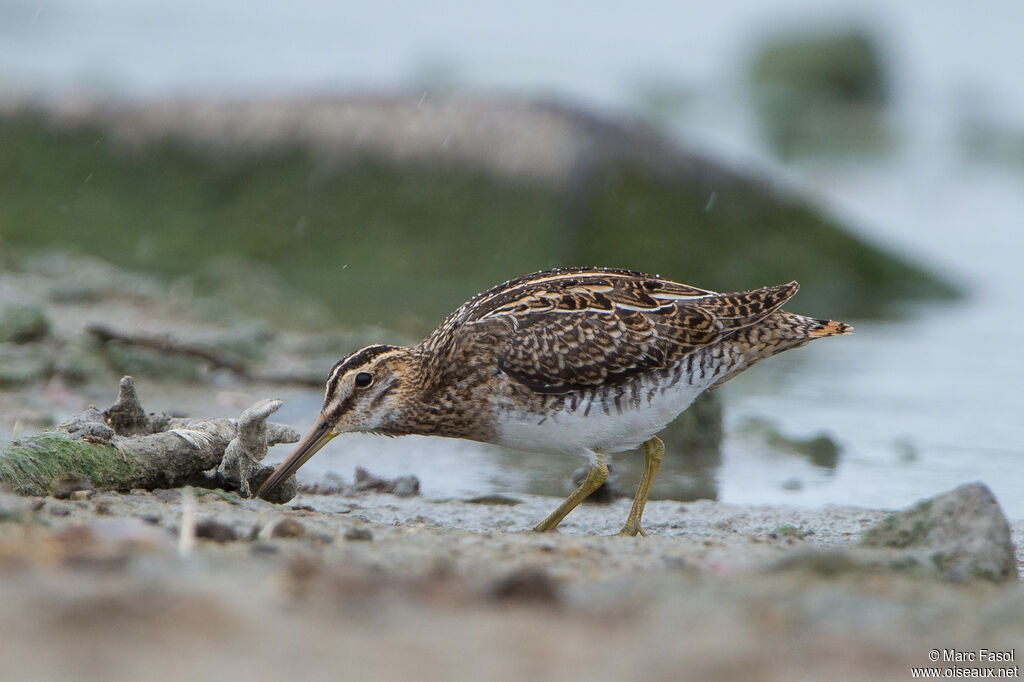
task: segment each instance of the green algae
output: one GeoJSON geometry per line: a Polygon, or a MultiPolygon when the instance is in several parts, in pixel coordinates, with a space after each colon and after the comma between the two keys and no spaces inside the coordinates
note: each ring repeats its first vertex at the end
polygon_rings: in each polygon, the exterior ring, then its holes
{"type": "Polygon", "coordinates": [[[52,480],[58,476],[72,476],[88,479],[98,488],[111,489],[129,489],[138,473],[130,460],[112,445],[70,438],[56,433],[44,433],[16,441],[0,450],[0,480],[17,493],[25,495],[48,495],[52,480]]]}
{"type": "Polygon", "coordinates": [[[668,170],[659,174],[613,161],[593,170],[582,187],[569,191],[546,185],[509,182],[472,169],[443,164],[396,165],[367,159],[332,164],[302,149],[220,153],[168,138],[128,149],[97,128],[55,129],[34,114],[0,117],[0,239],[7,248],[64,248],[98,255],[120,266],[172,279],[198,271],[207,262],[228,256],[270,266],[301,295],[320,301],[348,324],[376,324],[422,334],[472,293],[524,272],[563,265],[606,265],[638,269],[725,291],[799,279],[804,287],[799,296],[799,311],[829,317],[877,315],[891,302],[950,295],[951,289],[929,272],[868,245],[801,199],[783,196],[770,188],[720,171],[668,170]]]}

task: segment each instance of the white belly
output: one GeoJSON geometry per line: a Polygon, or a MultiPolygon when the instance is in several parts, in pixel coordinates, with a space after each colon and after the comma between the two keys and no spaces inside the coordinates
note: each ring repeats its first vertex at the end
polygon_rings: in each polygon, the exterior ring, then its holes
{"type": "Polygon", "coordinates": [[[515,449],[545,452],[569,452],[586,455],[587,451],[610,454],[636,448],[661,430],[692,403],[704,388],[679,381],[676,385],[663,391],[641,391],[639,400],[621,399],[619,409],[614,404],[602,403],[599,396],[581,399],[574,411],[566,404],[563,410],[543,414],[502,409],[498,414],[496,440],[498,444],[515,449]]]}

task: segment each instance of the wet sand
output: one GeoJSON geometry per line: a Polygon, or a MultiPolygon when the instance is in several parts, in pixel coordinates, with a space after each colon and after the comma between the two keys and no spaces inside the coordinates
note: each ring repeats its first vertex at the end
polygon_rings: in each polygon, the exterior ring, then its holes
{"type": "MultiPolygon", "coordinates": [[[[560,533],[536,534],[525,530],[557,504],[557,499],[522,495],[485,504],[380,494],[302,495],[285,507],[208,492],[184,504],[181,490],[127,494],[102,492],[82,501],[0,495],[0,628],[3,634],[4,680],[152,680],[239,677],[250,679],[572,679],[908,679],[910,666],[928,666],[927,652],[937,647],[1008,649],[1024,640],[1024,590],[1020,584],[950,583],[889,571],[863,571],[830,564],[810,549],[847,549],[885,512],[846,508],[812,511],[727,505],[714,502],[650,502],[644,538],[610,537],[627,513],[629,500],[581,507],[567,519],[560,533]],[[199,537],[191,548],[180,544],[183,515],[195,515],[199,537]]],[[[1024,539],[1024,522],[1010,524],[1017,548],[1024,539]]]]}

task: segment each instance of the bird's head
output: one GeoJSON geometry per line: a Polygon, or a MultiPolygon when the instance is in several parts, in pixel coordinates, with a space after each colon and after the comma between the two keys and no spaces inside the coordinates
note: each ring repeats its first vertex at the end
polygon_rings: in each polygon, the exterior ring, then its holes
{"type": "Polygon", "coordinates": [[[261,497],[270,492],[293,474],[329,441],[339,434],[349,432],[367,432],[397,435],[395,425],[399,423],[403,394],[413,389],[416,382],[416,356],[410,348],[382,345],[371,345],[354,352],[337,363],[328,376],[324,401],[321,413],[312,429],[263,484],[256,494],[261,497]]]}

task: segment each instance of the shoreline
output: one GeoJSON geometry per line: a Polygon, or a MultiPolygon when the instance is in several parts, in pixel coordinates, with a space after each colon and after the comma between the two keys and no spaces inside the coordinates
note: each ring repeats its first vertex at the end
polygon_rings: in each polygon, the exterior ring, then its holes
{"type": "MultiPolygon", "coordinates": [[[[646,538],[607,537],[625,516],[629,501],[583,505],[567,518],[560,533],[521,532],[557,504],[557,498],[515,494],[519,504],[482,504],[371,493],[299,496],[287,507],[206,490],[187,503],[187,489],[123,494],[99,491],[88,499],[23,498],[0,493],[0,599],[6,670],[36,679],[166,679],[172,675],[208,677],[226,670],[255,679],[413,678],[560,679],[584,673],[589,679],[819,679],[826,674],[840,680],[909,675],[909,666],[929,666],[924,654],[934,647],[1010,649],[1024,637],[1024,588],[1021,581],[951,583],[894,571],[862,570],[819,560],[856,545],[861,532],[887,516],[887,512],[849,508],[809,510],[718,503],[650,501],[645,516],[646,538]],[[199,536],[189,550],[180,551],[183,510],[191,506],[199,536]]],[[[1024,521],[1010,523],[1019,567],[1024,559],[1024,521]]]]}

